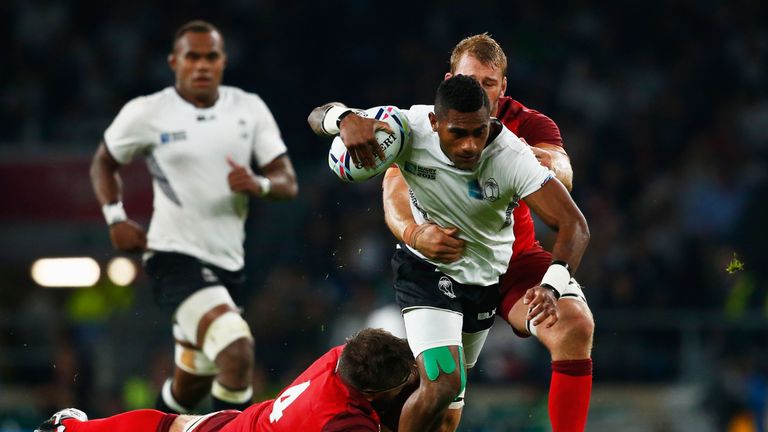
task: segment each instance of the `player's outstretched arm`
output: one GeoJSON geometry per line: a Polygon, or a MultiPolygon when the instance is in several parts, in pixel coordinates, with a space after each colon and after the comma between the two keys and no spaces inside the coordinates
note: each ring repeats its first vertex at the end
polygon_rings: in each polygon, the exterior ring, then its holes
{"type": "Polygon", "coordinates": [[[147,238],[144,229],[134,221],[128,219],[121,201],[122,184],[118,172],[120,165],[108,151],[103,141],[97,149],[92,160],[90,168],[90,175],[93,188],[109,227],[111,240],[116,250],[127,252],[137,252],[146,249],[147,238]]]}
{"type": "Polygon", "coordinates": [[[570,192],[572,189],[573,175],[573,171],[569,157],[563,148],[557,145],[545,143],[531,145],[531,148],[539,162],[544,166],[553,171],[556,177],[566,188],[570,192]]]}
{"type": "Polygon", "coordinates": [[[386,159],[386,155],[377,142],[375,135],[376,131],[385,131],[391,135],[391,129],[387,123],[358,115],[362,111],[346,107],[343,103],[332,102],[313,109],[307,120],[313,132],[320,136],[329,136],[340,135],[342,140],[354,163],[371,169],[376,166],[375,155],[382,160],[386,159]]]}
{"type": "Polygon", "coordinates": [[[417,224],[411,212],[408,194],[408,186],[398,168],[392,167],[386,171],[383,183],[383,204],[386,224],[395,237],[400,241],[404,242],[418,251],[427,258],[446,263],[450,263],[459,259],[464,252],[464,241],[458,238],[458,230],[454,228],[444,228],[432,223],[417,224]]]}

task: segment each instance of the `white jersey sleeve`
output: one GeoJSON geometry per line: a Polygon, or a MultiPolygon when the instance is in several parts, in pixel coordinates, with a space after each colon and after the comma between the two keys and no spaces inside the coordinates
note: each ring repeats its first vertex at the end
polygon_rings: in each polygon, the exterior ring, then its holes
{"type": "Polygon", "coordinates": [[[517,157],[511,159],[509,169],[501,171],[507,175],[507,184],[511,185],[515,190],[515,196],[521,199],[540,189],[545,183],[555,176],[550,170],[539,163],[530,147],[522,142],[511,132],[507,135],[511,136],[513,141],[517,141],[513,147],[514,151],[518,152],[517,157]]]}
{"type": "Polygon", "coordinates": [[[278,126],[270,110],[261,98],[253,94],[253,98],[252,103],[256,120],[254,128],[253,141],[253,154],[258,167],[262,167],[268,164],[281,155],[287,152],[286,146],[283,140],[278,126]]]}
{"type": "Polygon", "coordinates": [[[142,153],[153,145],[153,138],[151,129],[146,119],[148,115],[146,98],[139,97],[132,100],[125,105],[104,133],[104,141],[111,155],[121,164],[128,164],[137,153],[142,153]]]}

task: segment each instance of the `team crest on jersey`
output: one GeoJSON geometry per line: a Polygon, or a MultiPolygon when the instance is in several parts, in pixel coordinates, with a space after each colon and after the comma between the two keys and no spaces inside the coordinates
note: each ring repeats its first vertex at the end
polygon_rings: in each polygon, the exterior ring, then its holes
{"type": "Polygon", "coordinates": [[[167,144],[171,142],[178,141],[182,141],[187,139],[186,131],[177,131],[175,132],[165,132],[161,133],[160,138],[161,144],[167,144]]]}
{"type": "Polygon", "coordinates": [[[500,196],[500,191],[499,187],[497,183],[494,178],[490,178],[483,184],[483,195],[484,199],[492,202],[498,200],[500,196]]]}
{"type": "Polygon", "coordinates": [[[438,289],[445,295],[450,298],[455,299],[456,295],[453,289],[452,282],[448,277],[444,276],[439,279],[438,284],[438,289]]]}

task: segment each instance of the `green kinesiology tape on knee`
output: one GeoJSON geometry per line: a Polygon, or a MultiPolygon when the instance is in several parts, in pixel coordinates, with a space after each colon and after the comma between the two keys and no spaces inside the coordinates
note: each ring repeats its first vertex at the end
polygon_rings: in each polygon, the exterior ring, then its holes
{"type": "Polygon", "coordinates": [[[456,369],[457,365],[448,347],[446,345],[441,347],[431,348],[422,353],[424,365],[428,378],[432,381],[436,381],[441,371],[446,374],[452,374],[456,369]]]}
{"type": "Polygon", "coordinates": [[[461,382],[460,395],[462,391],[463,392],[466,386],[466,370],[464,356],[463,347],[459,346],[461,347],[458,347],[459,353],[458,351],[459,356],[460,368],[461,382]]]}

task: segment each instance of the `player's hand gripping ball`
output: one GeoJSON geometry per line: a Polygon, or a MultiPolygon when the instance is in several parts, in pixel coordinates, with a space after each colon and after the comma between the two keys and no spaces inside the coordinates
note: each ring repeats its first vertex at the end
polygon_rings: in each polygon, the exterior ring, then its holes
{"type": "Polygon", "coordinates": [[[386,122],[390,127],[392,134],[382,131],[376,131],[375,135],[379,145],[386,157],[382,160],[376,156],[376,164],[371,170],[360,165],[355,165],[341,138],[337,136],[333,141],[329,152],[328,161],[330,169],[342,180],[348,182],[359,182],[367,180],[381,173],[394,163],[405,147],[410,144],[411,130],[406,118],[396,106],[382,106],[368,109],[364,112],[367,117],[386,122]]]}

